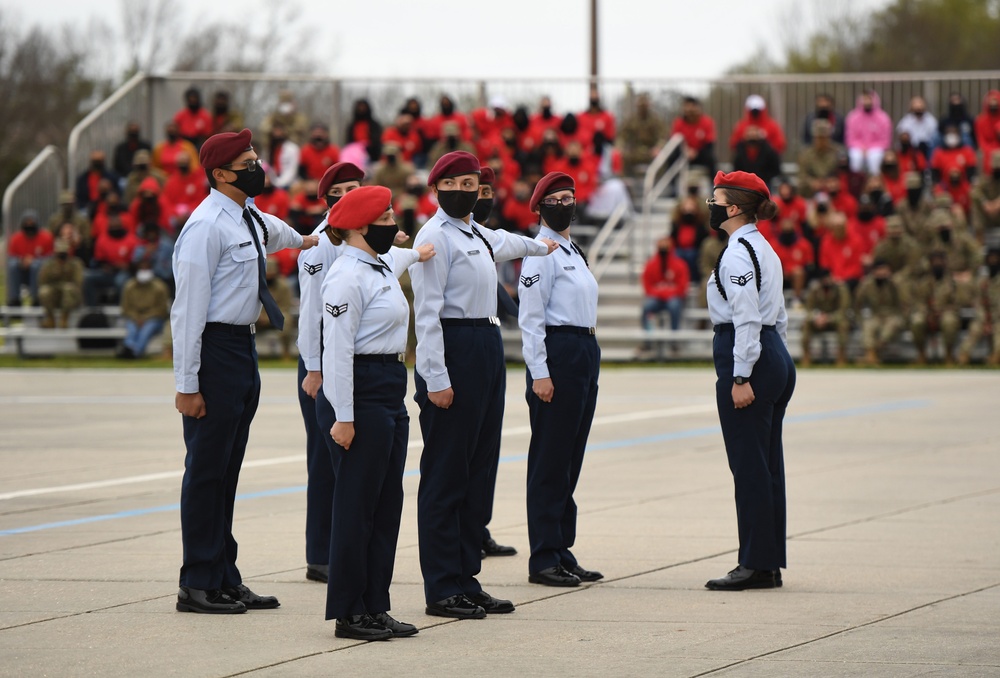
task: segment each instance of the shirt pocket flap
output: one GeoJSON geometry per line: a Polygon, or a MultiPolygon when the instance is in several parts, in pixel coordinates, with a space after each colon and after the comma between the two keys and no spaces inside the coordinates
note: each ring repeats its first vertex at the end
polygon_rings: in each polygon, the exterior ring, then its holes
{"type": "Polygon", "coordinates": [[[235,262],[242,263],[255,260],[257,257],[257,251],[252,243],[248,246],[243,247],[237,246],[233,247],[230,251],[232,257],[235,262]]]}

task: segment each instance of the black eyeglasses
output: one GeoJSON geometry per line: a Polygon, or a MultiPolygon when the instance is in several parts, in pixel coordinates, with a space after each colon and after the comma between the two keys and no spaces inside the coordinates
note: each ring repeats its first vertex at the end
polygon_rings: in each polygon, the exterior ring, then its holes
{"type": "Polygon", "coordinates": [[[239,163],[231,163],[227,165],[220,166],[220,168],[238,172],[238,169],[233,169],[236,168],[242,169],[245,167],[246,170],[251,173],[255,172],[260,166],[260,159],[255,159],[251,160],[247,160],[239,163]]]}
{"type": "Polygon", "coordinates": [[[546,206],[553,207],[558,205],[562,205],[568,207],[576,204],[576,200],[574,196],[566,196],[561,199],[551,198],[546,198],[540,201],[541,204],[546,206]]]}
{"type": "Polygon", "coordinates": [[[719,203],[713,198],[709,198],[711,199],[706,199],[706,204],[710,206],[715,205],[721,206],[722,207],[726,207],[733,206],[730,204],[719,203]]]}

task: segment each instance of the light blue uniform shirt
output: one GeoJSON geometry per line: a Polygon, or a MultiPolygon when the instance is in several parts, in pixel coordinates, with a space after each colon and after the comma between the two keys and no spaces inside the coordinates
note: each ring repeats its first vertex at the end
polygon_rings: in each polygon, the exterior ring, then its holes
{"type": "MultiPolygon", "coordinates": [[[[171,313],[175,383],[177,392],[194,393],[199,391],[198,375],[201,359],[202,333],[207,322],[249,326],[257,321],[262,307],[258,295],[258,253],[247,224],[243,217],[243,207],[213,188],[186,222],[174,246],[173,265],[176,293],[171,313]]],[[[263,233],[256,220],[252,220],[259,241],[269,254],[283,249],[302,247],[302,236],[280,219],[255,209],[265,222],[270,235],[265,248],[263,233]]],[[[252,199],[246,205],[253,206],[252,199]]]]}
{"type": "Polygon", "coordinates": [[[333,407],[338,421],[354,422],[354,355],[405,353],[409,315],[409,306],[393,270],[383,268],[382,263],[358,248],[344,245],[340,255],[331,267],[322,286],[323,314],[323,393],[333,407]]]}
{"type": "Polygon", "coordinates": [[[549,378],[545,340],[546,326],[565,325],[581,327],[596,327],[598,288],[597,282],[581,255],[574,251],[571,241],[543,224],[536,238],[549,238],[559,243],[559,247],[550,257],[526,259],[523,264],[518,288],[519,308],[519,324],[522,334],[522,354],[533,379],[549,378]]]}
{"type": "Polygon", "coordinates": [[[762,325],[774,325],[787,347],[787,317],[782,290],[783,276],[780,260],[753,222],[741,227],[731,235],[719,265],[719,277],[728,299],[723,299],[718,290],[713,272],[707,283],[707,300],[711,321],[715,324],[731,323],[735,326],[734,365],[734,376],[750,377],[754,366],[761,353],[760,334],[762,325]],[[761,290],[757,290],[755,269],[748,250],[738,241],[743,237],[754,249],[760,266],[761,290]]]}
{"type": "MultiPolygon", "coordinates": [[[[420,230],[414,242],[414,247],[429,243],[434,245],[436,256],[411,272],[414,300],[417,372],[424,378],[431,393],[452,387],[445,362],[443,333],[441,322],[442,318],[484,318],[497,316],[497,272],[495,264],[484,242],[474,234],[470,225],[459,219],[450,218],[440,207],[420,230]]],[[[492,248],[496,262],[531,256],[545,256],[549,251],[544,243],[503,231],[494,231],[471,222],[492,248]]]]}
{"type": "MultiPolygon", "coordinates": [[[[321,371],[321,356],[323,304],[322,286],[333,264],[347,245],[334,246],[324,231],[327,227],[326,216],[311,234],[319,236],[319,245],[301,253],[298,259],[298,273],[300,289],[300,301],[297,346],[306,370],[314,372],[321,371]]],[[[381,258],[392,268],[397,280],[407,268],[419,259],[419,253],[412,250],[392,247],[389,253],[381,258]]]]}

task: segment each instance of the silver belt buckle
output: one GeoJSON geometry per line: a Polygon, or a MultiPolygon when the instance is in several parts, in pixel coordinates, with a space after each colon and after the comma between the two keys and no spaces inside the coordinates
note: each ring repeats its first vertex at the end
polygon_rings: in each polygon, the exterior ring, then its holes
{"type": "Polygon", "coordinates": [[[250,335],[252,336],[256,334],[256,330],[255,323],[251,323],[249,326],[250,335]]]}
{"type": "Polygon", "coordinates": [[[588,328],[589,332],[588,331],[589,335],[596,335],[596,328],[594,327],[590,327],[588,328]]]}
{"type": "Polygon", "coordinates": [[[405,354],[403,353],[397,353],[396,355],[398,363],[404,363],[405,361],[405,354]]]}
{"type": "Polygon", "coordinates": [[[500,326],[500,322],[498,317],[494,316],[490,316],[489,319],[490,323],[496,326],[500,326]]]}

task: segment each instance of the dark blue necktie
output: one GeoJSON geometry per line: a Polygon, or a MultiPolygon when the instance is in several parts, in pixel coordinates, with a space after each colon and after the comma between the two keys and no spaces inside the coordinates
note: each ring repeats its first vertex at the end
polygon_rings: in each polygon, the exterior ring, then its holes
{"type": "Polygon", "coordinates": [[[262,249],[249,209],[244,209],[243,216],[251,233],[257,253],[259,298],[272,325],[279,330],[283,330],[284,317],[270,291],[267,285],[265,272],[266,268],[266,256],[262,249]]]}

